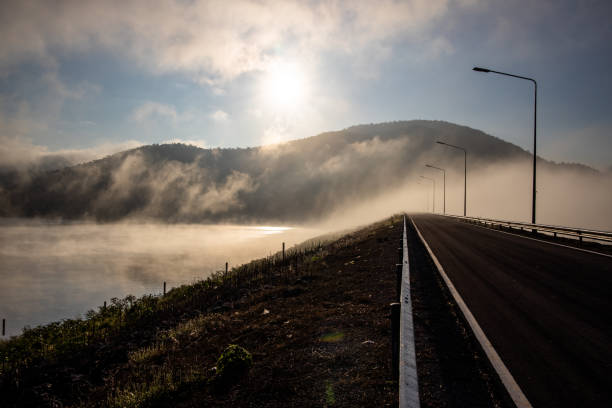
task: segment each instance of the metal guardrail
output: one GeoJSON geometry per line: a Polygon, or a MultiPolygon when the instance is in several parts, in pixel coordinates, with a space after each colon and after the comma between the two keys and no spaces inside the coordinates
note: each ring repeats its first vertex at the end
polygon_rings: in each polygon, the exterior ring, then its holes
{"type": "Polygon", "coordinates": [[[517,229],[551,234],[555,237],[559,236],[568,237],[576,239],[581,243],[585,239],[602,242],[612,243],[612,232],[583,229],[550,225],[498,220],[476,217],[467,217],[447,214],[446,216],[449,217],[491,226],[497,226],[501,228],[506,227],[510,229],[517,229]]]}

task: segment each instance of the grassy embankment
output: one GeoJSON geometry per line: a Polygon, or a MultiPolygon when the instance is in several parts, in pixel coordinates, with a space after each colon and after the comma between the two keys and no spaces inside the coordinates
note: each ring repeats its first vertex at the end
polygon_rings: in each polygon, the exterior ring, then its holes
{"type": "Polygon", "coordinates": [[[398,216],[325,243],[310,241],[287,251],[284,259],[280,253],[232,269],[228,274],[218,273],[203,281],[173,289],[164,296],[149,296],[112,299],[110,305],[89,311],[84,319],[70,319],[23,331],[22,335],[0,343],[0,392],[5,406],[195,406],[204,402],[216,406],[308,406],[389,405],[396,398],[395,387],[390,380],[388,305],[394,298],[394,283],[391,267],[396,261],[396,241],[401,233],[398,216]],[[253,353],[253,365],[249,374],[227,389],[212,386],[217,358],[228,345],[236,343],[253,353]]]}

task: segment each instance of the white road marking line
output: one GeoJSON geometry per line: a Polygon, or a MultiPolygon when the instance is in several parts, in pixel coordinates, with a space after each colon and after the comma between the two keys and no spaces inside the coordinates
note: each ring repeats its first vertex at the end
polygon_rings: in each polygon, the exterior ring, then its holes
{"type": "Polygon", "coordinates": [[[452,295],[462,312],[477,339],[513,401],[518,408],[532,408],[532,406],[522,391],[505,365],[464,301],[445,272],[442,266],[434,254],[413,220],[411,217],[411,221],[418,235],[428,252],[452,295]]]}

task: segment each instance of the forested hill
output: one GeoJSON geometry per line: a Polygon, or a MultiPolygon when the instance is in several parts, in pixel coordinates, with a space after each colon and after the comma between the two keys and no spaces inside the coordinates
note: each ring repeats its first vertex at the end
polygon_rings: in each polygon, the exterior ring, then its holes
{"type": "MultiPolygon", "coordinates": [[[[239,222],[302,221],[321,217],[347,203],[375,196],[386,190],[401,186],[409,175],[417,175],[426,161],[446,163],[450,167],[462,169],[463,159],[461,152],[435,144],[438,140],[463,146],[470,152],[470,167],[474,168],[494,162],[530,160],[531,154],[512,144],[474,129],[445,122],[417,120],[356,126],[278,145],[252,148],[224,149],[204,149],[183,144],[149,145],[126,151],[91,162],[48,172],[42,172],[21,181],[13,177],[2,177],[0,196],[0,215],[7,217],[48,217],[70,219],[94,219],[100,221],[114,221],[131,217],[177,222],[239,222]]],[[[595,172],[588,167],[573,165],[583,172],[595,172]]],[[[546,166],[566,166],[546,162],[546,166]]]]}

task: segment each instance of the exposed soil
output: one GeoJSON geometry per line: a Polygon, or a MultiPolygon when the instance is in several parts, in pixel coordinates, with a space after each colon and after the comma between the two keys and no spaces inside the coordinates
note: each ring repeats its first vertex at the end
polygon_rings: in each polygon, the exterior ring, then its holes
{"type": "MultiPolygon", "coordinates": [[[[267,288],[251,293],[248,301],[217,317],[222,324],[211,333],[196,339],[180,351],[180,358],[201,355],[201,364],[213,367],[217,357],[228,344],[237,343],[253,353],[253,366],[247,378],[225,393],[215,393],[208,387],[192,387],[184,392],[171,395],[172,405],[179,407],[203,406],[251,407],[362,406],[375,407],[392,406],[397,399],[396,383],[391,381],[389,304],[393,301],[395,291],[392,266],[397,262],[397,244],[402,234],[397,218],[394,223],[388,222],[378,224],[342,238],[354,242],[350,247],[340,245],[321,259],[321,268],[309,276],[298,279],[286,286],[267,288]]],[[[158,403],[169,403],[169,399],[158,403]]]]}

